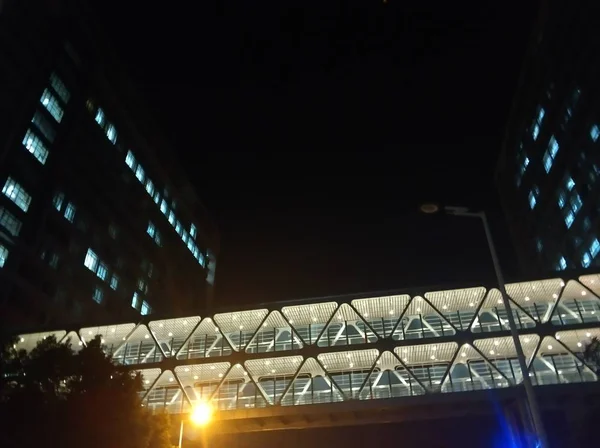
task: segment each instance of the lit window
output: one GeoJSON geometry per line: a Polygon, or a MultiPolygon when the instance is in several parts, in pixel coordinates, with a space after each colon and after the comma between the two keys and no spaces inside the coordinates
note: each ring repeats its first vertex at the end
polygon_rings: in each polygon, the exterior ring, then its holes
{"type": "Polygon", "coordinates": [[[136,161],[134,156],[132,152],[130,151],[128,151],[126,157],[125,163],[133,170],[135,169],[136,161]]]}
{"type": "Polygon", "coordinates": [[[98,268],[99,259],[98,257],[93,250],[89,249],[88,250],[84,261],[84,265],[90,270],[94,272],[96,272],[97,266],[98,268]]]}
{"type": "Polygon", "coordinates": [[[580,197],[578,193],[574,192],[575,193],[571,196],[570,203],[572,211],[576,214],[580,209],[582,205],[582,202],[580,197]]]}
{"type": "Polygon", "coordinates": [[[146,292],[146,285],[144,279],[139,279],[138,282],[138,289],[143,292],[146,292]]]}
{"type": "Polygon", "coordinates": [[[189,250],[193,252],[194,243],[192,239],[189,239],[187,244],[188,250],[189,250]]]}
{"type": "Polygon", "coordinates": [[[180,222],[178,221],[176,221],[175,229],[177,233],[181,236],[182,234],[182,226],[180,222]]]}
{"type": "Polygon", "coordinates": [[[182,232],[181,238],[182,236],[182,242],[183,240],[184,244],[187,244],[189,234],[188,236],[188,234],[184,229],[182,232]]]}
{"type": "Polygon", "coordinates": [[[596,238],[595,237],[590,246],[589,252],[590,251],[592,258],[595,258],[598,254],[600,251],[600,243],[598,239],[596,238]]]}
{"type": "Polygon", "coordinates": [[[559,149],[559,145],[554,136],[551,136],[549,142],[548,147],[543,157],[543,164],[546,172],[549,173],[552,167],[554,161],[557,155],[559,149]]]}
{"type": "Polygon", "coordinates": [[[133,293],[133,294],[131,306],[135,309],[139,309],[141,300],[138,293],[136,292],[133,293]]]}
{"type": "Polygon", "coordinates": [[[564,208],[564,207],[566,203],[566,198],[564,192],[560,191],[558,194],[558,204],[561,209],[564,208]]]}
{"type": "Polygon", "coordinates": [[[599,125],[593,125],[590,131],[590,136],[593,141],[596,142],[600,136],[600,128],[597,126],[599,125]]]}
{"type": "Polygon", "coordinates": [[[98,108],[95,118],[96,123],[100,125],[100,126],[104,126],[105,120],[105,116],[104,111],[100,108],[98,108]]]}
{"type": "Polygon", "coordinates": [[[31,196],[23,189],[24,188],[11,178],[9,177],[6,181],[2,191],[3,194],[10,199],[20,208],[25,212],[27,212],[31,202],[31,196]]]}
{"type": "Polygon", "coordinates": [[[70,100],[70,94],[62,80],[53,72],[50,77],[50,85],[62,100],[66,103],[70,100]]]}
{"type": "Polygon", "coordinates": [[[173,211],[171,210],[169,213],[168,220],[170,224],[174,226],[175,224],[175,216],[173,211]]]}
{"type": "Polygon", "coordinates": [[[32,122],[41,133],[45,137],[47,138],[49,142],[53,142],[55,138],[56,132],[52,124],[46,118],[43,114],[38,111],[36,111],[33,118],[32,117],[32,122]]]}
{"type": "Polygon", "coordinates": [[[56,210],[60,212],[61,211],[64,199],[64,194],[60,192],[58,192],[54,195],[53,200],[53,205],[56,209],[56,210]]]}
{"type": "Polygon", "coordinates": [[[0,206],[0,225],[14,237],[18,236],[21,229],[22,225],[21,221],[16,218],[13,214],[4,208],[0,206]]]}
{"type": "Polygon", "coordinates": [[[569,229],[574,221],[574,216],[573,212],[569,210],[565,216],[565,223],[568,229],[569,229]]]}
{"type": "Polygon", "coordinates": [[[568,175],[567,174],[565,181],[565,186],[568,191],[571,191],[575,185],[575,183],[572,178],[568,175]]]}
{"type": "Polygon", "coordinates": [[[147,179],[146,184],[146,190],[151,197],[153,195],[155,190],[153,182],[149,179],[147,179]]]}
{"type": "Polygon", "coordinates": [[[591,263],[591,258],[588,252],[585,252],[582,257],[582,266],[585,268],[589,267],[589,266],[591,263]]]}
{"type": "Polygon", "coordinates": [[[190,233],[191,237],[195,239],[196,238],[197,230],[195,225],[193,224],[191,224],[190,229],[190,233]]]}
{"type": "Polygon", "coordinates": [[[141,315],[147,315],[151,313],[151,308],[148,302],[144,301],[142,302],[141,311],[141,315]]]}
{"type": "Polygon", "coordinates": [[[148,223],[147,231],[148,235],[149,235],[153,238],[155,237],[156,231],[155,225],[151,222],[148,223]]]}
{"type": "Polygon", "coordinates": [[[106,265],[104,263],[100,262],[96,273],[98,277],[102,280],[106,280],[108,274],[108,270],[106,265]]]}
{"type": "Polygon", "coordinates": [[[154,195],[154,201],[157,205],[159,204],[161,200],[160,193],[158,192],[157,191],[154,195]]]}
{"type": "Polygon", "coordinates": [[[537,138],[539,134],[540,128],[538,124],[536,122],[533,127],[532,134],[533,140],[537,140],[537,138]]]}
{"type": "Polygon", "coordinates": [[[567,263],[564,257],[562,256],[561,256],[558,261],[556,265],[556,270],[565,270],[567,267],[567,263]]]}
{"type": "Polygon", "coordinates": [[[93,296],[93,300],[99,304],[101,304],[103,300],[103,292],[100,288],[96,286],[94,290],[93,296]]]}
{"type": "Polygon", "coordinates": [[[144,182],[145,174],[143,168],[138,164],[135,174],[136,178],[141,182],[143,183],[144,182]]]}
{"type": "Polygon", "coordinates": [[[542,238],[537,238],[536,241],[536,248],[539,253],[541,253],[543,249],[543,243],[541,239],[542,238]]]}
{"type": "Polygon", "coordinates": [[[160,209],[163,214],[167,215],[168,211],[168,208],[166,200],[163,199],[161,202],[160,209]]]}
{"type": "Polygon", "coordinates": [[[114,144],[116,143],[117,139],[117,132],[113,124],[109,123],[108,123],[106,127],[106,132],[105,130],[108,139],[114,144]]]}
{"type": "Polygon", "coordinates": [[[60,123],[63,117],[64,112],[58,101],[56,97],[52,95],[48,89],[45,89],[41,98],[40,99],[41,103],[55,120],[60,123]]]}
{"type": "Polygon", "coordinates": [[[117,290],[118,286],[119,280],[118,276],[115,274],[113,274],[110,281],[110,286],[113,290],[117,290]]]}
{"type": "Polygon", "coordinates": [[[537,121],[541,126],[544,116],[545,116],[545,112],[544,108],[539,107],[537,121]]]}
{"type": "Polygon", "coordinates": [[[74,220],[75,215],[76,211],[76,208],[73,203],[69,202],[66,207],[65,209],[64,216],[68,221],[73,222],[74,220]]]}
{"type": "Polygon", "coordinates": [[[535,185],[530,192],[529,195],[529,204],[531,209],[535,208],[537,201],[538,196],[539,198],[539,188],[535,185]]]}
{"type": "Polygon", "coordinates": [[[4,245],[0,244],[0,268],[4,267],[6,260],[9,254],[9,252],[7,248],[4,245]]]}
{"type": "Polygon", "coordinates": [[[48,150],[42,140],[30,130],[27,130],[26,134],[22,142],[24,146],[40,163],[45,164],[48,156],[48,150]]]}

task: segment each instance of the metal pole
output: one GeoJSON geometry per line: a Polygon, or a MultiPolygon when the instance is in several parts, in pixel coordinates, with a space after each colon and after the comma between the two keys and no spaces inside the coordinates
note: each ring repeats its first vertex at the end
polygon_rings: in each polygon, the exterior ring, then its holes
{"type": "Polygon", "coordinates": [[[182,448],[182,443],[184,424],[184,420],[182,415],[180,426],[179,441],[178,448],[182,448]]]}
{"type": "Polygon", "coordinates": [[[496,277],[503,302],[506,309],[510,330],[515,346],[520,367],[523,374],[523,383],[533,422],[541,448],[549,448],[541,414],[529,374],[526,360],[514,319],[503,276],[498,258],[489,225],[486,214],[483,212],[468,214],[477,216],[482,220],[490,253],[493,263],[496,277]]]}

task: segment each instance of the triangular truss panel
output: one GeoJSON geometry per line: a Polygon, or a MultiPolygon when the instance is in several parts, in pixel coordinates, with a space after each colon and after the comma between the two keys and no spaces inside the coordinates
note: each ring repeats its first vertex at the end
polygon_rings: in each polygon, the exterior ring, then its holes
{"type": "Polygon", "coordinates": [[[509,297],[535,320],[538,322],[545,323],[549,321],[555,306],[561,293],[564,283],[561,278],[552,279],[515,283],[506,285],[506,290],[509,297]]]}
{"type": "Polygon", "coordinates": [[[363,400],[370,399],[377,399],[392,398],[425,394],[425,389],[396,356],[391,352],[385,351],[378,358],[375,365],[359,393],[359,399],[363,400]]]}
{"type": "Polygon", "coordinates": [[[552,314],[551,321],[553,325],[559,326],[584,323],[596,323],[600,321],[600,300],[594,293],[577,281],[571,280],[568,281],[552,314]]]}
{"type": "Polygon", "coordinates": [[[244,366],[240,364],[236,364],[231,367],[214,393],[212,398],[212,402],[218,410],[224,410],[260,408],[267,406],[267,401],[261,390],[256,384],[244,366]]]}
{"type": "Polygon", "coordinates": [[[567,384],[573,383],[592,382],[597,381],[597,376],[586,364],[557,339],[551,336],[546,336],[541,342],[537,353],[530,368],[530,377],[534,385],[567,384]]]}
{"type": "Polygon", "coordinates": [[[359,314],[361,318],[367,322],[379,338],[390,338],[395,327],[404,310],[410,301],[410,296],[406,294],[401,295],[397,295],[358,299],[351,301],[352,305],[359,314]]]}
{"type": "Polygon", "coordinates": [[[368,325],[350,305],[343,303],[338,308],[318,339],[317,345],[322,347],[333,346],[341,346],[363,344],[376,342],[378,338],[368,325]]]}
{"type": "Polygon", "coordinates": [[[233,351],[229,342],[223,335],[216,323],[210,318],[205,318],[196,327],[193,332],[182,345],[176,355],[177,360],[217,357],[230,355],[233,351]]]}
{"type": "Polygon", "coordinates": [[[303,356],[289,356],[266,359],[251,360],[244,362],[247,370],[266,398],[269,404],[278,404],[281,397],[290,384],[301,365],[303,360],[303,356]]]}
{"type": "Polygon", "coordinates": [[[555,339],[559,341],[569,350],[581,359],[586,348],[592,341],[595,338],[600,339],[600,328],[588,328],[586,329],[576,330],[560,331],[555,334],[555,339]]]}
{"type": "Polygon", "coordinates": [[[84,344],[87,344],[97,336],[101,337],[102,348],[107,355],[112,355],[124,344],[128,337],[137,326],[133,323],[127,323],[125,324],[83,328],[79,330],[79,335],[84,344]]]}
{"type": "MultiPolygon", "coordinates": [[[[485,358],[489,362],[513,385],[521,383],[523,379],[523,375],[520,366],[514,342],[511,336],[506,337],[482,339],[474,341],[474,345],[485,358]]],[[[530,365],[540,340],[539,335],[520,335],[519,338],[525,357],[528,366],[530,365]]]]}
{"type": "Polygon", "coordinates": [[[346,398],[357,398],[364,381],[370,373],[379,355],[378,349],[369,349],[367,350],[351,351],[319,354],[317,358],[327,373],[329,377],[336,385],[346,398]]]}
{"type": "Polygon", "coordinates": [[[142,386],[142,390],[137,393],[142,400],[145,397],[147,393],[152,387],[162,372],[160,368],[153,368],[151,369],[142,369],[135,371],[141,375],[142,386]]]}
{"type": "Polygon", "coordinates": [[[458,348],[458,344],[453,342],[426,344],[413,346],[397,347],[393,351],[411,373],[428,392],[439,392],[441,385],[458,348]]]}
{"type": "Polygon", "coordinates": [[[43,332],[29,334],[25,334],[17,336],[15,346],[14,348],[18,350],[26,350],[24,351],[29,352],[36,347],[38,343],[44,340],[49,337],[54,336],[57,342],[61,342],[67,334],[65,330],[57,330],[59,331],[43,332]]]}
{"type": "Polygon", "coordinates": [[[579,282],[591,291],[597,296],[600,297],[600,274],[590,274],[584,275],[579,277],[579,282]]]}
{"type": "Polygon", "coordinates": [[[433,307],[429,301],[420,296],[416,296],[411,300],[402,317],[398,323],[392,335],[393,339],[398,340],[429,338],[448,336],[456,334],[456,330],[448,320],[444,317],[433,307]]]}
{"type": "Polygon", "coordinates": [[[480,303],[485,298],[486,289],[482,287],[469,288],[431,292],[425,293],[425,297],[441,315],[457,329],[462,330],[468,330],[475,316],[475,312],[480,303]]]}
{"type": "Polygon", "coordinates": [[[342,393],[328,376],[319,362],[314,358],[307,358],[301,366],[293,380],[281,397],[280,404],[286,406],[339,402],[344,400],[342,393]]]}
{"type": "Polygon", "coordinates": [[[189,317],[159,320],[150,322],[148,326],[158,343],[162,351],[166,357],[175,356],[200,321],[200,316],[191,316],[189,317]]]}
{"type": "Polygon", "coordinates": [[[236,351],[243,351],[258,329],[262,324],[268,313],[268,309],[259,309],[255,310],[216,314],[214,318],[220,330],[228,340],[232,348],[236,351]]]}
{"type": "Polygon", "coordinates": [[[193,405],[199,401],[206,402],[210,400],[217,389],[222,380],[229,370],[232,365],[228,362],[215,362],[217,363],[207,364],[176,366],[175,373],[188,399],[193,405]]]}
{"type": "Polygon", "coordinates": [[[315,344],[318,338],[338,306],[337,302],[326,302],[301,305],[287,306],[282,308],[282,313],[293,327],[305,344],[311,345],[315,344]]]}
{"type": "Polygon", "coordinates": [[[142,405],[152,412],[157,412],[164,411],[170,413],[182,413],[190,411],[190,404],[185,395],[174,373],[170,370],[164,370],[152,386],[142,401],[142,405]]]}
{"type": "Polygon", "coordinates": [[[160,348],[146,325],[140,324],[134,330],[126,339],[125,343],[121,345],[118,349],[113,352],[113,360],[120,364],[128,365],[147,364],[160,362],[164,356],[160,348]]]}
{"type": "Polygon", "coordinates": [[[71,331],[65,335],[60,342],[63,343],[70,343],[71,347],[71,349],[75,352],[77,352],[83,348],[83,343],[80,338],[77,332],[73,331],[71,331]]]}
{"type": "MultiPolygon", "coordinates": [[[[472,333],[483,333],[506,330],[510,329],[508,318],[508,314],[499,289],[490,289],[487,294],[486,297],[478,310],[474,320],[471,326],[472,333]]],[[[509,297],[513,317],[517,328],[522,329],[535,327],[536,323],[532,316],[531,316],[522,309],[509,297]]]]}
{"type": "Polygon", "coordinates": [[[466,344],[459,349],[447,375],[442,384],[441,392],[459,392],[510,387],[510,381],[479,351],[473,346],[466,344]]]}
{"type": "Polygon", "coordinates": [[[302,348],[304,344],[299,336],[288,321],[286,320],[280,312],[275,310],[270,313],[264,321],[252,339],[246,347],[246,352],[251,353],[259,353],[289,351],[302,348]]]}

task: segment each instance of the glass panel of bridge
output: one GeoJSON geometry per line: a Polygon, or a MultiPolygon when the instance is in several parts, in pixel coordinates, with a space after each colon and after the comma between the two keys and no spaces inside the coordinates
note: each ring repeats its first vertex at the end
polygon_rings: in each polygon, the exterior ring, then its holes
{"type": "Polygon", "coordinates": [[[323,353],[318,355],[318,360],[322,364],[328,375],[347,398],[357,398],[362,385],[369,374],[379,355],[379,351],[375,349],[367,349],[369,350],[351,351],[332,353],[323,353]]]}
{"type": "Polygon", "coordinates": [[[318,338],[321,334],[326,324],[338,307],[337,302],[320,303],[290,306],[283,307],[282,312],[289,322],[294,328],[296,332],[305,343],[310,345],[315,344],[318,338]]]}
{"type": "Polygon", "coordinates": [[[287,391],[282,397],[280,403],[284,406],[288,406],[337,402],[343,401],[343,396],[339,390],[327,375],[317,360],[313,358],[307,358],[300,368],[296,377],[287,391]]]}
{"type": "Polygon", "coordinates": [[[271,405],[278,404],[283,393],[287,389],[301,365],[303,360],[302,356],[289,356],[275,358],[251,360],[245,362],[246,369],[260,389],[271,405]]]}
{"type": "Polygon", "coordinates": [[[548,322],[562,289],[563,281],[559,278],[553,279],[507,284],[506,289],[509,296],[513,301],[538,322],[544,323],[548,322]]]}
{"type": "Polygon", "coordinates": [[[199,401],[208,402],[212,397],[219,385],[230,368],[231,364],[227,362],[217,362],[219,363],[192,365],[178,366],[175,369],[175,373],[180,383],[183,387],[186,395],[192,405],[199,401]]]}
{"type": "Polygon", "coordinates": [[[140,324],[135,329],[126,339],[125,343],[113,352],[113,360],[119,364],[128,365],[146,364],[159,362],[164,358],[163,354],[146,325],[140,324]]]}
{"type": "Polygon", "coordinates": [[[394,353],[401,359],[404,364],[410,371],[413,376],[417,378],[424,387],[431,392],[439,392],[443,379],[456,352],[458,344],[454,342],[448,342],[444,343],[426,344],[412,346],[398,347],[394,348],[394,353]]]}
{"type": "Polygon", "coordinates": [[[148,326],[159,344],[162,351],[166,357],[175,356],[196,326],[200,321],[200,316],[191,316],[189,317],[151,321],[148,326]]]}
{"type": "Polygon", "coordinates": [[[600,328],[589,328],[585,329],[575,330],[560,331],[556,333],[555,338],[561,342],[566,348],[575,354],[580,358],[583,359],[583,354],[586,348],[592,341],[593,337],[600,339],[600,328]]]}
{"type": "MultiPolygon", "coordinates": [[[[480,333],[509,330],[508,315],[499,289],[490,289],[487,294],[486,297],[477,312],[471,328],[472,333],[480,333]]],[[[509,298],[511,305],[511,310],[514,318],[515,324],[519,329],[532,328],[536,326],[535,321],[515,304],[513,300],[509,298]]]]}
{"type": "Polygon", "coordinates": [[[576,281],[570,280],[566,285],[552,315],[551,321],[553,325],[559,326],[583,323],[596,323],[600,321],[600,300],[592,292],[576,281]]]}
{"type": "Polygon", "coordinates": [[[600,274],[591,274],[587,275],[579,276],[579,282],[593,292],[596,296],[600,297],[600,274]]]}
{"type": "Polygon", "coordinates": [[[256,386],[246,370],[241,364],[235,364],[229,371],[213,396],[212,401],[219,410],[228,410],[267,407],[267,402],[262,393],[256,386]]]}
{"type": "Polygon", "coordinates": [[[597,381],[597,377],[594,372],[557,340],[553,337],[547,335],[542,341],[537,354],[533,361],[530,371],[531,380],[534,385],[565,384],[597,381]]]}
{"type": "Polygon", "coordinates": [[[229,343],[213,320],[210,318],[205,318],[195,329],[190,337],[182,346],[176,356],[178,360],[226,356],[232,354],[232,349],[229,343]]]}
{"type": "MultiPolygon", "coordinates": [[[[522,371],[519,364],[515,346],[511,336],[497,338],[481,339],[474,341],[474,345],[496,369],[500,372],[514,385],[521,383],[523,378],[522,371]]],[[[526,360],[528,366],[530,365],[540,340],[538,335],[520,335],[519,338],[526,360]]]]}
{"type": "Polygon", "coordinates": [[[498,369],[469,344],[465,344],[460,348],[447,376],[442,385],[441,391],[445,393],[452,392],[459,392],[481,390],[499,388],[504,388],[510,385],[508,381],[498,369]]]}
{"type": "Polygon", "coordinates": [[[450,323],[435,310],[427,300],[417,296],[412,299],[392,335],[393,339],[399,340],[431,338],[454,335],[456,332],[450,323]]]}
{"type": "Polygon", "coordinates": [[[220,330],[227,339],[234,350],[239,351],[243,351],[258,329],[266,317],[268,313],[267,309],[254,310],[217,314],[213,317],[220,330]]]}
{"type": "Polygon", "coordinates": [[[101,337],[102,348],[107,355],[113,355],[125,342],[127,338],[136,327],[136,325],[132,323],[125,324],[83,328],[79,330],[80,337],[84,344],[86,344],[97,336],[101,337]]]}
{"type": "Polygon", "coordinates": [[[279,311],[272,311],[265,320],[250,342],[248,344],[246,348],[246,352],[251,353],[262,353],[278,351],[278,352],[298,349],[303,347],[302,340],[296,332],[279,311]]]}
{"type": "Polygon", "coordinates": [[[359,314],[371,327],[380,338],[385,338],[390,337],[399,319],[410,300],[410,296],[405,294],[399,295],[369,298],[357,299],[351,302],[353,307],[357,310],[359,314]]]}
{"type": "Polygon", "coordinates": [[[384,351],[377,360],[375,369],[372,371],[359,394],[359,399],[363,400],[370,399],[379,399],[400,397],[418,395],[424,395],[425,389],[409,373],[396,356],[392,352],[384,351]]]}
{"type": "Polygon", "coordinates": [[[462,330],[468,330],[475,316],[475,311],[485,295],[486,289],[482,287],[471,288],[430,292],[426,293],[425,297],[436,310],[449,322],[456,328],[462,330]]]}
{"type": "Polygon", "coordinates": [[[365,322],[350,305],[343,303],[339,307],[335,312],[333,317],[321,335],[318,340],[317,345],[322,347],[331,346],[342,346],[371,343],[376,342],[378,338],[365,322]]]}
{"type": "Polygon", "coordinates": [[[150,390],[161,373],[161,368],[153,368],[151,369],[142,369],[135,371],[141,375],[142,386],[142,390],[138,392],[140,399],[143,399],[148,391],[150,390]]]}
{"type": "Polygon", "coordinates": [[[70,343],[71,349],[75,352],[77,352],[83,348],[83,343],[80,338],[76,331],[71,331],[67,334],[66,334],[60,342],[65,344],[70,343]]]}
{"type": "Polygon", "coordinates": [[[190,405],[183,392],[172,371],[166,370],[161,374],[144,399],[142,405],[146,407],[152,412],[165,411],[169,413],[177,413],[188,412],[190,409],[190,405]]]}
{"type": "Polygon", "coordinates": [[[58,343],[63,340],[67,333],[65,330],[58,330],[60,331],[42,332],[37,333],[23,334],[18,336],[14,348],[18,350],[24,350],[27,352],[29,352],[35,348],[39,342],[45,340],[49,337],[54,337],[58,343]]]}

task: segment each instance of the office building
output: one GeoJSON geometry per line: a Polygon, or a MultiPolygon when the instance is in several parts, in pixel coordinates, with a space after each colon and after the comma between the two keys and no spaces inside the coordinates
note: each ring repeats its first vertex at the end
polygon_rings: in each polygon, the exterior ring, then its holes
{"type": "Polygon", "coordinates": [[[174,152],[160,132],[114,56],[105,34],[83,2],[66,0],[57,2],[6,1],[0,13],[0,92],[2,102],[0,129],[0,327],[9,328],[104,320],[109,316],[130,321],[150,313],[162,315],[204,308],[212,295],[219,241],[216,226],[173,158],[174,152]]]}

